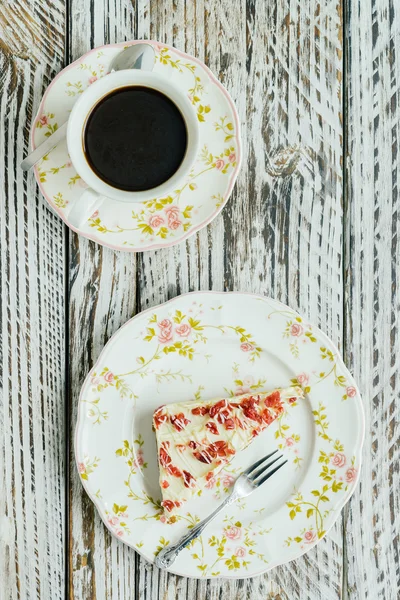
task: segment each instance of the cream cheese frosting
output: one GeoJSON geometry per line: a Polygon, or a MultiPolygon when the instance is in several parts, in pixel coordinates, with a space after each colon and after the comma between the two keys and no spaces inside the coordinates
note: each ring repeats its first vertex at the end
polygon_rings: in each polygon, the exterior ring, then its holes
{"type": "Polygon", "coordinates": [[[232,460],[238,451],[245,449],[257,435],[263,431],[291,405],[304,396],[301,387],[294,386],[283,389],[276,389],[268,393],[254,394],[246,394],[230,398],[219,398],[204,402],[191,401],[171,404],[159,407],[153,415],[153,426],[156,434],[161,488],[163,498],[162,505],[167,515],[176,514],[184,503],[194,494],[203,489],[211,477],[215,477],[222,468],[232,460]]]}

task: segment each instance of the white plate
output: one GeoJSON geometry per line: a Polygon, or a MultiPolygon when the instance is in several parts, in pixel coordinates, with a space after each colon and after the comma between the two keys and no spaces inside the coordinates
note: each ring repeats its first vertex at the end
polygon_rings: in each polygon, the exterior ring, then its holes
{"type": "Polygon", "coordinates": [[[193,577],[246,577],[255,575],[299,556],[315,545],[331,527],[353,491],[358,478],[364,432],[364,418],[361,399],[355,383],[331,341],[318,329],[289,308],[274,300],[248,294],[199,292],[182,296],[138,315],[123,326],[110,340],[84,383],[80,397],[75,447],[78,468],[83,485],[110,531],[151,561],[160,547],[179,538],[191,524],[209,514],[225,496],[239,471],[278,446],[289,459],[289,464],[250,497],[230,507],[206,529],[201,538],[181,554],[170,570],[178,574],[193,577]],[[157,506],[160,496],[155,438],[151,425],[153,410],[161,404],[199,398],[204,399],[287,386],[293,383],[302,385],[306,397],[253,442],[200,497],[190,500],[176,523],[166,523],[157,506]],[[173,337],[164,334],[163,319],[173,322],[173,337]]]}
{"type": "MultiPolygon", "coordinates": [[[[141,251],[171,246],[182,241],[212,221],[228,200],[239,170],[241,158],[240,129],[238,115],[229,94],[206,66],[199,60],[164,44],[151,41],[156,51],[155,72],[167,78],[189,96],[198,117],[200,139],[198,156],[190,176],[169,196],[140,203],[124,203],[111,200],[104,204],[77,230],[71,223],[70,218],[87,186],[74,169],[68,154],[66,140],[61,141],[35,168],[35,175],[42,193],[51,206],[72,230],[101,244],[118,250],[131,251],[141,251]]],[[[80,94],[97,79],[107,74],[111,60],[125,47],[141,41],[135,41],[104,46],[92,50],[61,71],[46,90],[31,130],[31,147],[35,148],[60,125],[67,121],[72,108],[80,94]]]]}

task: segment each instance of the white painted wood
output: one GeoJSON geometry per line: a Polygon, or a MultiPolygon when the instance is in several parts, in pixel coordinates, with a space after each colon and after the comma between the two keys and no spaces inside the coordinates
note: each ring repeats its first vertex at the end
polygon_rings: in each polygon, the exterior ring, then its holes
{"type": "Polygon", "coordinates": [[[64,450],[65,440],[64,397],[65,347],[65,229],[61,221],[52,214],[39,195],[32,173],[27,176],[18,168],[28,149],[28,131],[44,90],[50,79],[60,70],[64,56],[64,3],[55,0],[51,6],[31,0],[0,4],[0,227],[1,330],[0,463],[0,598],[4,600],[50,598],[55,600],[64,598],[65,536],[65,473],[64,450]],[[51,44],[48,36],[50,22],[52,27],[51,44]]]}
{"type": "Polygon", "coordinates": [[[399,122],[399,73],[400,10],[394,0],[374,0],[370,7],[358,0],[345,0],[345,29],[340,4],[325,0],[266,2],[262,0],[167,0],[69,1],[69,23],[65,21],[65,2],[18,1],[0,4],[0,151],[1,333],[2,337],[0,427],[0,599],[64,598],[65,532],[69,526],[68,582],[70,599],[216,599],[335,600],[394,600],[400,590],[398,546],[399,516],[399,432],[397,400],[399,394],[399,202],[397,189],[399,122]],[[239,290],[270,294],[308,315],[338,343],[363,390],[368,420],[366,448],[361,485],[343,517],[320,545],[300,559],[260,577],[241,581],[196,581],[161,573],[108,534],[77,478],[71,447],[69,471],[69,524],[65,519],[65,442],[64,395],[65,347],[68,343],[70,441],[73,433],[77,398],[83,379],[112,333],[133,314],[183,292],[200,289],[239,290]],[[162,40],[203,59],[228,88],[240,112],[244,144],[244,166],[229,204],[211,225],[177,247],[135,256],[104,249],[67,231],[46,207],[30,174],[26,182],[17,168],[25,152],[29,124],[45,87],[61,66],[65,50],[69,62],[96,45],[137,37],[162,40]],[[342,29],[348,34],[346,107],[347,145],[345,214],[342,209],[343,88],[342,29]],[[69,29],[70,46],[65,48],[65,26],[69,29]],[[70,295],[65,299],[66,279],[70,295]]]}
{"type": "MultiPolygon", "coordinates": [[[[341,167],[342,149],[341,101],[341,16],[331,2],[238,2],[198,2],[185,13],[183,5],[164,2],[151,7],[152,37],[194,53],[205,61],[228,88],[238,108],[242,125],[244,144],[243,167],[231,199],[221,215],[203,231],[179,246],[138,256],[140,295],[137,309],[141,310],[184,292],[197,289],[240,290],[272,295],[308,315],[339,343],[343,324],[341,247],[342,217],[341,199],[342,191],[341,167]]],[[[177,576],[156,573],[140,563],[139,592],[154,600],[165,590],[167,599],[196,596],[200,598],[275,598],[295,599],[306,597],[332,600],[340,597],[342,585],[342,529],[340,520],[327,538],[307,556],[256,579],[241,581],[184,582],[177,576]]]]}
{"type": "MultiPolygon", "coordinates": [[[[109,338],[135,311],[136,299],[136,255],[112,251],[69,232],[70,242],[68,264],[70,283],[70,302],[69,306],[70,328],[69,356],[70,360],[70,439],[73,440],[76,417],[77,398],[84,379],[109,338]]],[[[112,537],[105,528],[94,507],[84,491],[77,473],[71,443],[70,464],[70,523],[69,536],[70,560],[69,593],[71,598],[94,599],[116,598],[123,600],[135,597],[135,553],[112,537]]],[[[69,25],[71,54],[69,59],[74,60],[93,47],[135,38],[135,14],[128,0],[116,2],[82,2],[78,0],[71,0],[69,25]]]]}
{"type": "MultiPolygon", "coordinates": [[[[228,207],[209,227],[179,246],[138,256],[137,311],[186,291],[196,289],[242,289],[276,295],[307,313],[338,340],[342,321],[341,268],[341,207],[337,200],[341,195],[340,162],[341,155],[340,88],[341,58],[340,17],[328,2],[315,16],[315,8],[293,10],[293,16],[287,18],[292,6],[287,2],[277,8],[265,6],[263,2],[233,4],[229,2],[195,3],[177,3],[166,1],[143,6],[138,11],[138,29],[142,36],[170,43],[205,60],[233,95],[241,116],[245,146],[244,164],[250,165],[242,173],[228,207]],[[300,29],[303,67],[299,70],[296,45],[287,42],[296,39],[300,29]],[[314,39],[314,28],[320,26],[323,48],[314,39]],[[322,249],[320,258],[313,250],[315,242],[322,249]],[[289,243],[282,245],[282,236],[286,236],[289,243]],[[304,225],[298,234],[298,222],[304,225]],[[331,66],[325,67],[327,57],[331,66]]],[[[341,588],[341,529],[340,524],[323,544],[306,558],[254,581],[238,582],[195,582],[158,572],[137,557],[139,596],[155,598],[165,589],[169,598],[192,593],[216,597],[222,593],[231,598],[237,597],[240,588],[253,595],[258,588],[260,595],[277,593],[294,599],[305,587],[316,597],[337,598],[341,588]],[[329,564],[328,576],[320,579],[320,566],[329,564]]],[[[73,529],[72,558],[88,551],[97,556],[84,575],[75,571],[73,575],[75,593],[102,597],[99,590],[111,594],[110,581],[104,583],[105,548],[101,536],[102,527],[90,504],[83,510],[74,499],[77,478],[73,475],[73,507],[76,525],[73,529]],[[87,536],[90,546],[81,543],[87,536]]],[[[128,568],[128,579],[133,577],[133,570],[116,555],[108,555],[108,568],[120,576],[128,568]]],[[[88,281],[85,277],[75,288],[76,301],[83,307],[88,300],[81,293],[88,281]]],[[[76,363],[81,368],[83,347],[93,343],[80,333],[76,363]]],[[[75,22],[78,54],[85,50],[80,44],[84,23],[75,22]]],[[[95,18],[104,19],[100,9],[95,18]]]]}
{"type": "Polygon", "coordinates": [[[346,569],[343,599],[387,600],[398,598],[400,593],[399,553],[400,511],[399,441],[400,349],[400,202],[398,193],[400,120],[400,62],[398,52],[400,45],[400,5],[396,2],[379,0],[369,5],[352,0],[347,1],[350,37],[348,92],[348,157],[346,163],[347,186],[346,213],[346,313],[344,345],[346,359],[360,385],[367,417],[366,437],[361,482],[345,514],[346,569]]]}

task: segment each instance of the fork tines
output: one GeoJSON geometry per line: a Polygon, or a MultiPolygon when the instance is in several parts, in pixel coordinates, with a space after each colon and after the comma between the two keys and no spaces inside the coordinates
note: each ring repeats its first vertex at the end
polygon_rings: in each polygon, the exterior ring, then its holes
{"type": "Polygon", "coordinates": [[[257,487],[261,485],[268,479],[277,471],[288,462],[287,460],[277,465],[272,469],[269,468],[283,458],[283,455],[279,455],[272,460],[265,464],[264,463],[278,452],[278,450],[274,451],[261,459],[257,461],[252,465],[244,472],[248,479],[257,487]]]}

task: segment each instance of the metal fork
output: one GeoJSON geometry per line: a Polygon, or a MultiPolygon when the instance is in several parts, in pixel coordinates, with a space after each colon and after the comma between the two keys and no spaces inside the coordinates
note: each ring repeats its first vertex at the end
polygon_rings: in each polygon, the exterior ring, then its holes
{"type": "Polygon", "coordinates": [[[242,498],[246,497],[266,481],[277,471],[288,462],[287,460],[277,465],[272,470],[271,467],[284,456],[281,455],[264,465],[266,461],[276,454],[277,449],[263,458],[257,461],[241,474],[236,481],[231,493],[219,507],[212,513],[198,524],[180,539],[175,545],[169,546],[161,550],[155,559],[155,565],[160,568],[165,569],[172,565],[180,552],[199,536],[208,524],[227,506],[242,498]]]}

